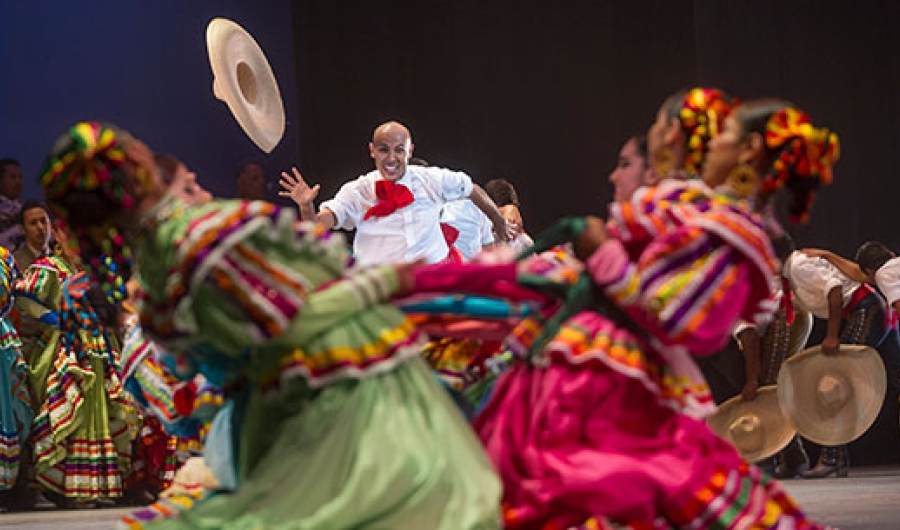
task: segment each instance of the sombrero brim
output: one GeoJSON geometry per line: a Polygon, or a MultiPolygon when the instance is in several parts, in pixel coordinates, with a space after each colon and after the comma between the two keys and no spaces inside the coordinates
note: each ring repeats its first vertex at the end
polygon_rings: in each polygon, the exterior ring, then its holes
{"type": "Polygon", "coordinates": [[[263,51],[250,34],[232,20],[216,18],[209,23],[206,34],[209,59],[214,76],[213,87],[216,97],[225,102],[236,120],[247,135],[259,148],[268,153],[276,147],[283,136],[285,128],[285,112],[278,84],[263,51]]]}
{"type": "Polygon", "coordinates": [[[821,346],[809,348],[785,361],[781,368],[778,379],[778,397],[783,411],[801,435],[816,443],[829,446],[846,444],[861,436],[875,421],[883,403],[887,384],[885,368],[876,351],[869,346],[841,344],[839,355],[827,356],[821,353],[821,346]],[[825,376],[848,387],[842,390],[847,397],[844,402],[828,404],[823,398],[818,386],[825,376]]]}
{"type": "Polygon", "coordinates": [[[788,350],[786,354],[787,359],[802,350],[806,344],[812,331],[814,319],[812,315],[806,310],[801,308],[795,307],[795,313],[794,322],[790,325],[788,350]]]}
{"type": "Polygon", "coordinates": [[[778,396],[775,386],[766,386],[758,389],[758,396],[753,401],[746,401],[739,395],[732,398],[719,405],[718,410],[707,418],[707,423],[713,432],[733,444],[747,461],[755,462],[771,456],[787,446],[796,433],[788,418],[784,416],[778,403],[778,396]],[[736,439],[736,433],[730,428],[736,422],[749,417],[757,418],[758,432],[753,433],[754,444],[748,445],[745,440],[736,439]]]}

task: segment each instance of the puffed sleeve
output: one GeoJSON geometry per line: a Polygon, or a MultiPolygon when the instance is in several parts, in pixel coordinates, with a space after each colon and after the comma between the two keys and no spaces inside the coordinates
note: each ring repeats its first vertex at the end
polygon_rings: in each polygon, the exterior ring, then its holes
{"type": "MultiPolygon", "coordinates": [[[[246,291],[227,280],[232,271],[213,271],[212,276],[220,279],[206,282],[198,292],[193,312],[198,328],[207,341],[220,351],[237,355],[269,340],[282,340],[298,344],[335,326],[349,315],[373,305],[389,300],[398,287],[396,274],[390,265],[357,270],[354,275],[334,281],[323,288],[304,295],[302,301],[297,298],[298,305],[286,313],[278,308],[279,301],[264,292],[270,289],[280,289],[265,278],[258,278],[258,285],[269,285],[258,291],[246,291]]],[[[290,292],[291,286],[280,286],[284,299],[295,293],[290,292]]],[[[253,274],[245,269],[238,274],[253,274]]],[[[237,253],[247,251],[235,247],[237,253]]],[[[226,256],[223,265],[231,261],[226,256]]]]}
{"type": "Polygon", "coordinates": [[[695,354],[710,354],[720,350],[727,340],[737,319],[763,323],[774,311],[774,297],[770,287],[774,268],[765,234],[739,215],[730,213],[714,214],[706,213],[691,220],[683,219],[680,225],[671,225],[665,230],[653,229],[654,235],[635,258],[629,253],[624,242],[614,238],[606,241],[588,260],[587,267],[596,282],[650,332],[665,343],[682,344],[695,354]]]}
{"type": "Polygon", "coordinates": [[[24,276],[15,282],[16,306],[20,312],[34,318],[50,323],[54,323],[54,317],[61,296],[62,282],[59,277],[59,272],[53,267],[39,261],[33,264],[25,271],[24,276]]]}
{"type": "Polygon", "coordinates": [[[157,230],[158,240],[143,250],[140,265],[144,296],[141,302],[141,323],[147,333],[169,350],[177,352],[214,353],[220,364],[229,364],[224,358],[242,359],[261,346],[281,341],[295,343],[332,326],[346,315],[389,299],[399,285],[392,266],[356,270],[345,278],[349,259],[343,238],[313,223],[294,224],[294,212],[265,203],[224,203],[195,211],[186,219],[176,220],[157,230]],[[171,261],[153,259],[154,256],[169,256],[171,261]]]}

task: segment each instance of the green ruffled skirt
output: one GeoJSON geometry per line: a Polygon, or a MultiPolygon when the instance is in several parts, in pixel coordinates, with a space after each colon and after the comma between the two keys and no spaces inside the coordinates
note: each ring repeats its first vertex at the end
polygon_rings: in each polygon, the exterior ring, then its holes
{"type": "MultiPolygon", "coordinates": [[[[235,492],[213,494],[174,518],[155,521],[145,527],[155,529],[294,529],[489,529],[500,528],[500,484],[487,456],[474,433],[421,359],[413,358],[386,372],[355,380],[344,380],[318,390],[310,389],[301,378],[293,381],[274,396],[255,393],[247,400],[241,422],[239,469],[240,486],[235,492]]],[[[133,528],[144,526],[131,517],[124,527],[133,528]]]]}

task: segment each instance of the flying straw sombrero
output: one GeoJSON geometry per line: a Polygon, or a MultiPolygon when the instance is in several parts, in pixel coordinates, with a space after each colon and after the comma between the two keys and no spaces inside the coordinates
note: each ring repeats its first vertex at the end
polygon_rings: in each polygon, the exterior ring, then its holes
{"type": "Polygon", "coordinates": [[[285,129],[285,111],[276,79],[262,50],[250,34],[233,21],[222,18],[215,18],[208,25],[206,34],[209,60],[214,75],[213,90],[216,97],[225,102],[242,129],[259,148],[268,153],[279,144],[285,129]]]}

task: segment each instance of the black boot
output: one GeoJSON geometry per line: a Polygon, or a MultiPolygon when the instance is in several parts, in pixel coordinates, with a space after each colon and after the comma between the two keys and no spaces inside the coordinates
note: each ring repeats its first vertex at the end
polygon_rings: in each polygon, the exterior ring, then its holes
{"type": "Polygon", "coordinates": [[[846,446],[838,446],[834,447],[822,447],[818,462],[816,466],[801,475],[804,478],[822,478],[834,475],[838,477],[844,477],[848,476],[849,468],[849,454],[846,446]]]}
{"type": "Polygon", "coordinates": [[[796,435],[791,441],[777,456],[777,464],[773,473],[775,478],[783,479],[792,478],[807,472],[810,464],[808,456],[799,438],[796,435]]]}

